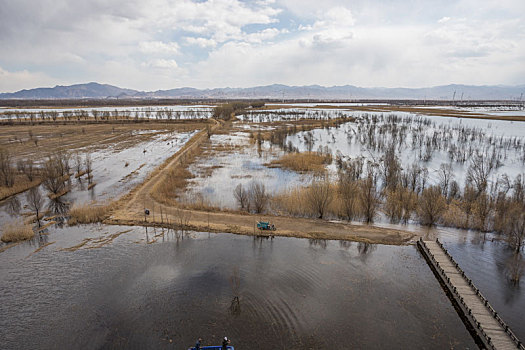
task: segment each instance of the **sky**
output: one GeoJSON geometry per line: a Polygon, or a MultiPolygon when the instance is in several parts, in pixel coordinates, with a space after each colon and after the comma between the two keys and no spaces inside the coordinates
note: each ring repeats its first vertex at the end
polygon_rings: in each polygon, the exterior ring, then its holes
{"type": "Polygon", "coordinates": [[[0,92],[9,92],[37,87],[75,84],[95,81],[145,91],[183,87],[207,88],[224,87],[247,87],[273,84],[334,86],[347,84],[365,87],[426,87],[453,83],[479,85],[525,85],[525,0],[321,0],[81,0],[0,0],[0,92]]]}

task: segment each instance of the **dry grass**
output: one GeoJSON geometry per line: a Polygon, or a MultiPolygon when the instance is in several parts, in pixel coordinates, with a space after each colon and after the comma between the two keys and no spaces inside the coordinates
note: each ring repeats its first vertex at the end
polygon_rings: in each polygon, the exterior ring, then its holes
{"type": "Polygon", "coordinates": [[[71,225],[84,224],[101,222],[108,217],[112,209],[112,204],[108,204],[102,205],[95,203],[90,203],[92,204],[76,205],[69,211],[70,217],[67,224],[71,225]]]}
{"type": "Polygon", "coordinates": [[[325,172],[325,166],[332,162],[332,156],[329,154],[322,154],[315,152],[304,152],[302,153],[292,153],[286,154],[279,159],[271,162],[269,166],[272,167],[280,167],[298,172],[325,172]]]}
{"type": "Polygon", "coordinates": [[[24,192],[29,189],[33,187],[37,186],[41,184],[41,179],[36,179],[31,182],[26,178],[21,176],[17,176],[15,180],[15,184],[11,187],[6,187],[0,186],[0,201],[17,194],[24,192]]]}
{"type": "Polygon", "coordinates": [[[155,195],[155,199],[162,203],[168,204],[175,200],[178,196],[186,187],[189,179],[194,178],[192,174],[188,169],[181,167],[176,167],[178,168],[169,169],[167,173],[165,178],[161,182],[157,183],[153,190],[153,194],[155,195]]]}
{"type": "Polygon", "coordinates": [[[7,243],[10,242],[16,242],[30,239],[34,237],[34,233],[31,224],[26,224],[20,221],[15,221],[7,223],[3,226],[3,233],[1,239],[2,241],[7,243]]]}

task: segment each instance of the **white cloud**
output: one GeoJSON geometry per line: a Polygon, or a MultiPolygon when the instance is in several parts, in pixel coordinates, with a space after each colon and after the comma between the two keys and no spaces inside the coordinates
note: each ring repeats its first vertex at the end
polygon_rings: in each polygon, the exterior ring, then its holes
{"type": "Polygon", "coordinates": [[[144,41],[139,43],[139,48],[141,52],[148,54],[179,54],[179,45],[175,42],[166,43],[159,41],[144,41]]]}
{"type": "Polygon", "coordinates": [[[502,0],[498,2],[463,0],[436,3],[432,1],[346,0],[264,0],[252,1],[230,0],[168,0],[56,1],[9,0],[2,2],[0,13],[0,47],[5,48],[0,56],[0,66],[9,69],[0,71],[0,91],[76,82],[99,81],[139,89],[172,88],[178,86],[244,86],[277,83],[296,84],[344,84],[394,86],[417,86],[443,84],[452,82],[490,84],[525,83],[525,25],[522,14],[525,10],[525,0],[502,0]]]}
{"type": "Polygon", "coordinates": [[[40,86],[55,85],[61,83],[70,83],[68,82],[57,82],[57,80],[48,76],[41,72],[31,72],[27,70],[16,71],[12,72],[6,70],[0,67],[0,92],[14,92],[22,89],[40,86]]]}
{"type": "Polygon", "coordinates": [[[185,40],[188,44],[192,45],[196,45],[202,48],[212,48],[216,46],[217,46],[217,42],[213,39],[209,39],[201,37],[186,37],[185,40]]]}
{"type": "Polygon", "coordinates": [[[172,59],[155,59],[147,62],[143,64],[145,66],[154,68],[169,69],[177,69],[178,65],[176,61],[172,59]]]}

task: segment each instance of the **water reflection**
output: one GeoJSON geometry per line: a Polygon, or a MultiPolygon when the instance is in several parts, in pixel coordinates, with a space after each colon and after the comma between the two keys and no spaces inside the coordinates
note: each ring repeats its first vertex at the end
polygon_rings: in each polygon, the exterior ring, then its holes
{"type": "Polygon", "coordinates": [[[318,247],[324,249],[326,249],[328,244],[328,241],[324,239],[310,239],[308,240],[310,247],[318,247]]]}
{"type": "Polygon", "coordinates": [[[357,246],[357,250],[359,254],[359,255],[364,257],[376,250],[377,246],[369,243],[363,242],[358,242],[357,246]]]}
{"type": "Polygon", "coordinates": [[[519,254],[514,254],[509,258],[507,259],[506,264],[505,272],[510,283],[514,286],[519,288],[520,280],[524,273],[525,269],[525,262],[522,255],[518,253],[519,254]]]}
{"type": "Polygon", "coordinates": [[[8,199],[7,199],[4,205],[6,211],[9,215],[13,216],[17,216],[20,214],[21,206],[20,199],[19,201],[18,196],[14,196],[8,199]]]}
{"type": "MultiPolygon", "coordinates": [[[[166,347],[166,338],[173,339],[169,346],[179,349],[186,348],[199,336],[211,342],[227,334],[239,348],[254,349],[267,347],[269,342],[280,348],[338,348],[382,348],[386,342],[395,348],[426,347],[446,348],[451,342],[462,348],[473,347],[473,342],[431,272],[412,246],[397,247],[318,240],[311,241],[284,237],[268,238],[203,233],[177,234],[175,230],[147,228],[148,241],[159,240],[154,245],[143,242],[147,229],[136,227],[103,249],[83,250],[64,252],[59,250],[60,242],[55,243],[54,249],[45,249],[18,263],[0,264],[0,337],[3,341],[3,348],[161,348],[166,347]],[[27,328],[45,336],[27,337],[27,328]],[[37,296],[47,303],[26,303],[37,296]],[[370,260],[347,259],[364,255],[370,260]],[[29,306],[21,311],[21,305],[29,306]]],[[[53,238],[70,240],[66,246],[72,246],[86,238],[130,229],[126,227],[89,226],[68,229],[53,238]]]]}

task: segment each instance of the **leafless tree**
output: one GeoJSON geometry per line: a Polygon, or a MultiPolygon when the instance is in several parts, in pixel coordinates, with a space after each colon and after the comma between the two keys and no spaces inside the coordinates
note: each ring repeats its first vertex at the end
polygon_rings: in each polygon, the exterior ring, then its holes
{"type": "Polygon", "coordinates": [[[43,169],[43,184],[46,189],[52,193],[56,194],[63,190],[65,186],[64,181],[62,170],[61,171],[62,166],[59,159],[51,155],[45,163],[43,169]]]}
{"type": "Polygon", "coordinates": [[[507,241],[511,248],[517,253],[521,251],[525,243],[525,207],[521,205],[515,205],[510,209],[511,211],[509,216],[511,219],[507,221],[507,225],[506,234],[507,241]]]}
{"type": "Polygon", "coordinates": [[[249,193],[250,200],[256,213],[260,213],[264,212],[267,206],[269,197],[266,192],[265,185],[257,181],[253,181],[250,186],[249,193]]]}
{"type": "Polygon", "coordinates": [[[86,153],[84,166],[88,181],[89,184],[91,184],[92,180],[92,162],[91,157],[88,153],[87,155],[86,153]]]}
{"type": "Polygon", "coordinates": [[[191,211],[189,211],[179,208],[178,207],[175,211],[175,215],[177,223],[177,224],[181,230],[181,233],[184,234],[184,232],[188,227],[188,225],[192,215],[191,211]]]}
{"type": "Polygon", "coordinates": [[[476,189],[478,194],[486,190],[488,182],[489,177],[496,164],[496,159],[491,159],[487,153],[480,151],[476,151],[472,157],[470,163],[467,173],[466,181],[476,189]]]}
{"type": "Polygon", "coordinates": [[[439,183],[443,196],[448,197],[449,189],[450,184],[454,176],[453,174],[453,170],[451,164],[443,163],[442,163],[438,171],[439,183]]]}
{"type": "Polygon", "coordinates": [[[360,181],[360,192],[359,190],[360,205],[364,219],[366,223],[371,223],[375,218],[380,201],[380,196],[377,190],[376,185],[377,180],[375,174],[369,168],[367,177],[361,180],[360,181]]]}
{"type": "Polygon", "coordinates": [[[359,187],[357,181],[353,180],[349,175],[340,174],[338,188],[340,198],[341,198],[343,214],[347,218],[345,219],[351,220],[357,217],[359,211],[358,208],[358,201],[359,187]]]}
{"type": "Polygon", "coordinates": [[[29,159],[23,160],[19,160],[17,163],[17,167],[18,171],[25,175],[28,179],[28,180],[32,182],[33,181],[36,174],[36,168],[35,168],[33,160],[29,159]]]}
{"type": "Polygon", "coordinates": [[[27,192],[26,197],[28,204],[29,209],[30,209],[34,212],[35,212],[39,228],[41,226],[40,221],[40,212],[44,203],[44,200],[38,187],[33,187],[27,192]]]}
{"type": "Polygon", "coordinates": [[[13,168],[12,159],[11,155],[8,150],[4,149],[0,149],[0,180],[3,185],[7,187],[10,187],[14,185],[15,177],[15,172],[13,168]]]}
{"type": "Polygon", "coordinates": [[[444,198],[441,193],[441,188],[438,186],[432,186],[425,189],[422,193],[419,199],[418,212],[420,220],[423,225],[431,226],[437,223],[446,208],[446,202],[444,198]]]}
{"type": "Polygon", "coordinates": [[[318,178],[314,178],[307,192],[307,196],[306,197],[312,210],[318,218],[323,218],[329,206],[333,200],[333,191],[329,179],[325,176],[318,178]]]}
{"type": "Polygon", "coordinates": [[[83,164],[81,154],[77,152],[75,155],[75,166],[77,174],[79,177],[80,179],[80,175],[82,171],[83,164]]]}
{"type": "Polygon", "coordinates": [[[56,111],[50,111],[49,114],[50,115],[52,120],[55,122],[57,120],[59,113],[56,111]]]}
{"type": "Polygon", "coordinates": [[[238,203],[241,209],[243,210],[247,208],[249,200],[248,192],[243,188],[242,184],[238,184],[235,189],[234,192],[234,196],[238,203]]]}

